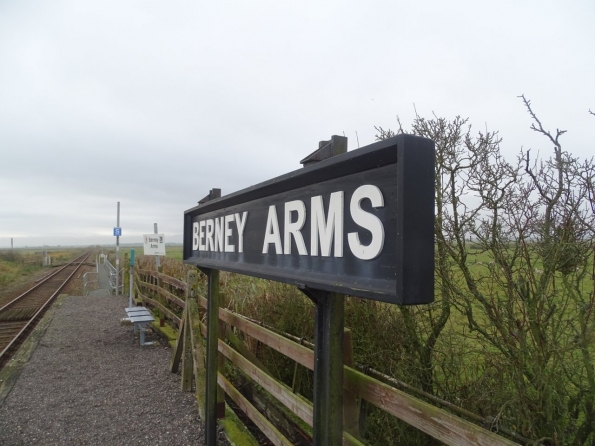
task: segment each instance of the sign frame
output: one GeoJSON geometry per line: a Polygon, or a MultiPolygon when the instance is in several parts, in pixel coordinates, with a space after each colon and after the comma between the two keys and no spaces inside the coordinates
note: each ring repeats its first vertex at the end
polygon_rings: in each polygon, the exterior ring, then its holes
{"type": "MultiPolygon", "coordinates": [[[[296,285],[301,288],[309,288],[367,298],[403,305],[432,303],[434,299],[434,223],[435,153],[433,141],[417,136],[403,134],[316,163],[245,189],[210,201],[184,212],[183,262],[205,268],[228,271],[296,285]],[[327,258],[299,255],[295,237],[288,240],[292,244],[289,255],[273,253],[271,247],[264,254],[263,240],[267,229],[263,224],[262,210],[274,205],[280,218],[279,226],[283,226],[283,205],[289,202],[303,201],[307,217],[301,229],[308,234],[312,211],[311,198],[320,195],[324,202],[324,218],[329,217],[330,193],[344,190],[343,213],[345,229],[343,235],[343,256],[327,258]],[[254,235],[257,231],[250,229],[248,238],[244,237],[242,252],[220,252],[195,250],[195,223],[248,211],[246,226],[256,223],[261,226],[261,239],[254,235]],[[384,237],[381,253],[374,258],[361,260],[349,252],[347,239],[349,231],[363,238],[362,247],[370,238],[370,231],[354,225],[353,215],[346,215],[355,209],[350,202],[359,186],[371,185],[383,192],[384,206],[373,207],[365,197],[359,203],[360,210],[379,219],[383,225],[384,237]],[[258,209],[258,221],[251,219],[253,209],[258,209]],[[263,249],[261,257],[256,253],[258,249],[263,249]]],[[[229,237],[236,247],[240,239],[237,231],[229,237]]],[[[285,222],[294,223],[291,216],[285,222]]]]}

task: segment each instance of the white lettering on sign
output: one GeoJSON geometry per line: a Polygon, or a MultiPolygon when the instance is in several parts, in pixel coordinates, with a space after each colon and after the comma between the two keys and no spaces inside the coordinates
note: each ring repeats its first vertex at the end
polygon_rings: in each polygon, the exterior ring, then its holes
{"type": "Polygon", "coordinates": [[[223,249],[224,243],[223,244],[224,237],[224,233],[223,229],[224,225],[224,218],[222,217],[220,218],[216,218],[215,221],[215,240],[214,251],[219,252],[223,249]]]}
{"type": "Polygon", "coordinates": [[[363,185],[354,191],[350,204],[350,212],[354,222],[372,233],[372,239],[369,245],[362,245],[358,233],[354,232],[348,234],[348,241],[350,249],[355,256],[364,260],[371,260],[378,256],[382,250],[384,243],[384,229],[381,220],[371,213],[364,211],[361,207],[361,202],[365,199],[370,199],[373,208],[384,207],[384,202],[382,193],[378,187],[374,185],[363,185]]]}
{"type": "Polygon", "coordinates": [[[214,223],[213,219],[208,219],[210,220],[206,220],[206,241],[205,245],[207,251],[213,251],[214,249],[214,243],[213,239],[214,231],[214,223]]]}
{"type": "MultiPolygon", "coordinates": [[[[344,241],[345,195],[343,190],[330,193],[328,211],[325,216],[323,199],[321,195],[310,197],[310,256],[344,257],[344,241]]],[[[382,221],[374,214],[363,209],[362,202],[367,199],[375,209],[384,207],[384,198],[380,189],[374,185],[362,185],[356,189],[350,199],[349,214],[355,224],[371,233],[371,239],[368,245],[363,244],[358,231],[347,233],[347,240],[349,249],[355,257],[364,260],[374,259],[381,253],[384,246],[385,234],[382,221]]],[[[281,234],[276,205],[269,205],[263,244],[262,253],[267,255],[272,247],[277,255],[292,255],[292,239],[300,256],[309,255],[302,231],[307,218],[307,210],[303,200],[293,200],[283,204],[283,234],[281,234]]],[[[248,211],[194,222],[192,226],[192,249],[200,251],[244,253],[244,233],[248,218],[248,211]],[[234,226],[238,237],[234,239],[234,226]]]]}
{"type": "MultiPolygon", "coordinates": [[[[312,256],[319,256],[318,248],[320,244],[320,256],[331,257],[331,246],[334,241],[334,257],[343,257],[344,207],[344,191],[337,191],[330,195],[328,214],[325,219],[322,196],[315,196],[311,198],[311,230],[310,251],[312,256]]],[[[376,258],[382,251],[384,244],[384,228],[380,219],[371,213],[363,210],[361,204],[364,199],[369,199],[373,208],[385,207],[382,193],[378,187],[373,185],[363,185],[356,189],[351,198],[349,210],[352,219],[359,226],[369,231],[372,235],[371,242],[367,245],[362,244],[358,232],[352,232],[348,234],[348,244],[352,254],[363,260],[370,260],[376,258]]],[[[284,236],[282,245],[277,214],[275,205],[269,206],[262,253],[267,254],[272,243],[277,254],[291,254],[291,238],[295,241],[299,255],[308,255],[302,233],[306,217],[306,208],[304,202],[300,200],[294,200],[284,204],[284,236]]]]}
{"type": "Polygon", "coordinates": [[[237,252],[243,252],[243,236],[248,212],[246,211],[240,215],[239,213],[226,215],[222,217],[194,222],[192,228],[192,249],[200,251],[227,252],[236,252],[236,245],[232,244],[233,231],[231,225],[235,222],[238,234],[237,245],[237,252]]]}
{"type": "Polygon", "coordinates": [[[342,190],[331,194],[330,198],[328,216],[325,220],[322,196],[311,197],[311,254],[318,257],[319,236],[320,240],[321,256],[326,257],[330,257],[331,248],[331,244],[334,234],[334,257],[343,257],[343,221],[344,194],[342,190]]]}
{"type": "Polygon", "coordinates": [[[297,247],[299,255],[308,255],[301,231],[305,223],[306,215],[306,208],[304,202],[300,200],[296,200],[285,203],[284,237],[284,254],[291,254],[291,237],[293,237],[297,247]],[[297,213],[297,218],[295,222],[291,222],[293,213],[297,213]]]}
{"type": "Polygon", "coordinates": [[[238,234],[238,251],[239,253],[243,253],[243,235],[247,218],[247,212],[244,212],[241,217],[239,213],[234,214],[235,220],[237,226],[238,234]]]}
{"type": "Polygon", "coordinates": [[[262,253],[264,254],[268,253],[269,244],[273,243],[275,246],[275,250],[276,254],[282,254],[282,246],[281,241],[278,221],[277,217],[276,206],[272,205],[269,208],[266,226],[265,233],[263,249],[262,253]]]}
{"type": "Polygon", "coordinates": [[[234,215],[226,215],[224,218],[225,223],[224,226],[224,248],[225,252],[235,252],[235,245],[230,244],[230,239],[232,236],[232,230],[230,225],[234,219],[234,215]]]}

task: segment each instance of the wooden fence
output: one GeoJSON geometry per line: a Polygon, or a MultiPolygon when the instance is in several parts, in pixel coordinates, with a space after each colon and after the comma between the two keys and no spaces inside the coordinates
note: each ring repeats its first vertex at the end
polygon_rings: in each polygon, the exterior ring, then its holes
{"type": "MultiPolygon", "coordinates": [[[[311,427],[313,422],[312,402],[297,394],[290,387],[275,379],[257,357],[236,334],[241,332],[284,355],[311,371],[314,367],[314,351],[307,347],[227,309],[219,308],[218,373],[218,417],[222,419],[229,410],[225,405],[225,393],[274,445],[308,444],[308,430],[300,430],[300,421],[291,423],[293,417],[311,427]],[[278,413],[269,414],[276,422],[270,420],[242,394],[224,374],[226,360],[277,400],[290,413],[289,422],[293,427],[287,427],[278,413]]],[[[518,444],[365,374],[355,369],[352,361],[350,332],[346,331],[345,342],[343,433],[343,445],[363,445],[359,430],[360,406],[358,402],[365,401],[373,405],[448,445],[513,445],[518,444]]],[[[134,289],[137,300],[159,312],[161,317],[170,321],[179,331],[172,356],[171,371],[176,373],[181,365],[182,389],[192,392],[192,381],[194,377],[199,414],[204,421],[205,411],[205,346],[206,327],[201,318],[202,309],[207,310],[207,300],[193,292],[192,287],[185,282],[156,271],[136,270],[134,289]]],[[[190,271],[186,281],[192,284],[197,279],[198,271],[190,271]]]]}

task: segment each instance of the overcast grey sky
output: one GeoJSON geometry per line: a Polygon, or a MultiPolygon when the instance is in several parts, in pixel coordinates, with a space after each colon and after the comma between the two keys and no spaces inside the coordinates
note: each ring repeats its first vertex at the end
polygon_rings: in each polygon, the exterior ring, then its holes
{"type": "Polygon", "coordinates": [[[552,147],[529,130],[530,120],[517,95],[526,94],[546,127],[568,129],[562,140],[565,148],[580,157],[592,156],[595,121],[586,111],[595,109],[595,1],[554,1],[544,0],[510,1],[307,1],[143,1],[0,0],[0,248],[9,247],[12,236],[16,246],[115,243],[111,230],[116,224],[116,202],[121,201],[122,243],[141,243],[141,234],[152,232],[155,221],[168,242],[181,242],[183,213],[216,186],[227,194],[299,168],[299,160],[316,148],[318,141],[336,134],[348,136],[350,150],[366,145],[374,142],[374,125],[396,128],[396,115],[408,126],[416,108],[420,115],[466,116],[476,129],[499,130],[507,156],[514,157],[522,146],[547,153],[552,147]]]}

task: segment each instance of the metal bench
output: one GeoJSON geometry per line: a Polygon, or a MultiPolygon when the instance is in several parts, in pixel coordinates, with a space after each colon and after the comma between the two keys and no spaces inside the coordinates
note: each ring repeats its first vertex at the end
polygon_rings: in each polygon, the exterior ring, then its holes
{"type": "Polygon", "coordinates": [[[130,307],[125,309],[128,317],[122,320],[130,322],[133,326],[134,331],[135,335],[140,330],[140,345],[153,345],[155,342],[145,342],[145,333],[148,326],[155,319],[151,312],[144,307],[130,307]]]}

